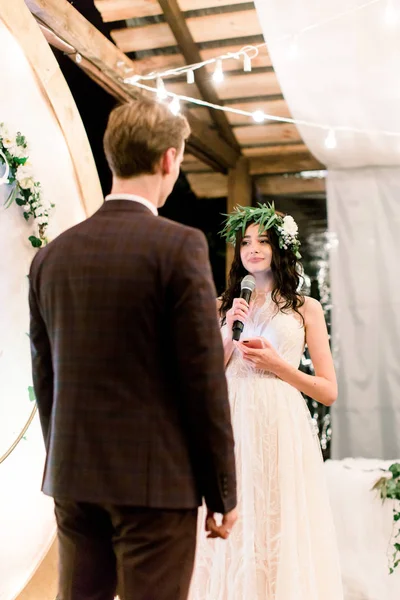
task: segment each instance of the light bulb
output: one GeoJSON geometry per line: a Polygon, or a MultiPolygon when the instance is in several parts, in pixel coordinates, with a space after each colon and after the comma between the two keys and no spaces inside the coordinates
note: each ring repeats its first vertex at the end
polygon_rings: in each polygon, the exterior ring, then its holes
{"type": "Polygon", "coordinates": [[[156,87],[157,85],[157,99],[161,101],[166,99],[168,95],[166,91],[164,83],[162,79],[163,78],[158,77],[157,80],[156,87]]]}
{"type": "Polygon", "coordinates": [[[216,83],[220,83],[224,80],[224,76],[222,64],[222,61],[223,60],[219,59],[216,61],[216,65],[215,70],[212,77],[213,77],[213,81],[216,83]]]}
{"type": "Polygon", "coordinates": [[[188,72],[187,70],[187,83],[189,84],[193,84],[195,81],[194,73],[193,70],[189,70],[188,72]]]}
{"type": "Polygon", "coordinates": [[[337,147],[337,143],[334,130],[332,129],[330,129],[327,136],[325,140],[325,147],[328,149],[334,149],[337,147]]]}
{"type": "Polygon", "coordinates": [[[170,111],[176,116],[180,111],[180,102],[178,97],[176,96],[174,96],[169,106],[170,111]]]}
{"type": "Polygon", "coordinates": [[[256,123],[260,123],[264,122],[265,118],[265,113],[261,110],[257,110],[252,113],[252,117],[253,119],[256,123]]]}
{"type": "Polygon", "coordinates": [[[244,55],[243,62],[243,66],[244,72],[251,72],[252,70],[252,66],[251,59],[249,55],[245,53],[244,55]]]}

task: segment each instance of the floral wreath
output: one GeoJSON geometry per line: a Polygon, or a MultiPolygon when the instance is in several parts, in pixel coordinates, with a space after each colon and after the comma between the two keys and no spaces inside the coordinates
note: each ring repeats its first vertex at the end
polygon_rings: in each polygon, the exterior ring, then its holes
{"type": "Polygon", "coordinates": [[[34,179],[32,166],[29,160],[29,151],[25,136],[18,132],[15,136],[11,136],[3,123],[0,123],[0,162],[5,163],[6,171],[2,179],[7,175],[7,181],[1,182],[11,185],[11,191],[4,205],[8,209],[14,201],[23,208],[23,216],[27,222],[32,216],[37,227],[36,235],[32,235],[28,238],[34,248],[38,248],[48,243],[46,232],[49,221],[49,212],[55,205],[44,201],[40,183],[34,179]]]}
{"type": "Polygon", "coordinates": [[[259,230],[264,232],[271,228],[273,228],[277,234],[279,241],[279,248],[286,250],[291,250],[295,255],[297,259],[302,258],[299,249],[301,244],[298,238],[298,227],[292,216],[288,215],[283,217],[276,212],[274,203],[268,204],[263,204],[259,203],[257,207],[245,207],[238,205],[231,214],[223,215],[227,217],[221,235],[226,238],[227,242],[235,245],[237,232],[241,229],[244,236],[248,223],[252,223],[259,224],[259,230]]]}
{"type": "MultiPolygon", "coordinates": [[[[36,226],[37,235],[32,235],[28,238],[32,246],[37,249],[48,243],[46,232],[49,221],[49,213],[54,204],[47,202],[43,199],[40,183],[34,179],[32,166],[29,160],[29,152],[26,138],[19,131],[15,136],[11,136],[3,123],[0,123],[0,164],[4,165],[5,169],[0,179],[0,185],[6,184],[11,186],[11,191],[4,204],[5,208],[9,208],[14,201],[23,208],[23,216],[27,222],[32,216],[36,226]]],[[[6,452],[0,456],[0,465],[6,460],[22,440],[30,426],[37,411],[36,399],[33,387],[29,385],[28,392],[30,401],[35,403],[28,420],[21,431],[6,452]]]]}

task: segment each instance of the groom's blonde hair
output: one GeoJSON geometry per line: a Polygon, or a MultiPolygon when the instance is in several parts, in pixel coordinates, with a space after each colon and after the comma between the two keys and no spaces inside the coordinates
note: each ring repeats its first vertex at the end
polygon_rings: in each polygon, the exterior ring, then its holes
{"type": "Polygon", "coordinates": [[[141,96],[141,98],[117,107],[110,114],[104,137],[104,150],[112,174],[120,178],[128,178],[144,174],[154,174],[158,163],[167,149],[172,147],[179,151],[190,134],[190,128],[186,118],[181,115],[174,115],[165,104],[141,96]]]}

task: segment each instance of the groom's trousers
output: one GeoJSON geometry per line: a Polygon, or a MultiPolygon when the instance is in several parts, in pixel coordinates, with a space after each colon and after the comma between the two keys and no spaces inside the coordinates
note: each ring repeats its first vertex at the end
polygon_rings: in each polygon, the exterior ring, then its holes
{"type": "Polygon", "coordinates": [[[121,600],[186,600],[193,570],[196,539],[197,509],[183,510],[164,510],[123,506],[90,504],[55,499],[55,511],[58,528],[59,556],[59,600],[113,600],[117,592],[121,600]]]}

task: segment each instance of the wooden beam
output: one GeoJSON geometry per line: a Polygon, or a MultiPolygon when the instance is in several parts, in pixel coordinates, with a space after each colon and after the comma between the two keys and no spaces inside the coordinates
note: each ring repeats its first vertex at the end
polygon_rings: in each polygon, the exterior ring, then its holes
{"type": "Polygon", "coordinates": [[[326,192],[325,179],[317,178],[312,178],[308,179],[297,176],[290,176],[274,175],[272,176],[267,176],[257,177],[255,180],[257,186],[261,193],[266,196],[276,196],[280,195],[295,196],[310,196],[322,194],[326,192]]]}
{"type": "Polygon", "coordinates": [[[249,157],[270,156],[283,156],[294,153],[299,152],[308,152],[307,146],[301,141],[287,144],[262,146],[246,147],[242,149],[244,155],[249,157]]]}
{"type": "MultiPolygon", "coordinates": [[[[23,0],[0,0],[0,9],[1,19],[15,39],[23,56],[29,64],[36,78],[48,110],[57,122],[69,152],[72,166],[71,174],[75,179],[85,213],[88,217],[96,211],[103,202],[103,195],[97,171],[92,152],[82,120],[70,90],[56,60],[54,55],[25,4],[23,0]]],[[[23,73],[25,65],[21,65],[21,73],[23,73]]],[[[67,49],[64,44],[64,51],[67,49]]]]}
{"type": "MultiPolygon", "coordinates": [[[[255,177],[253,180],[262,194],[266,196],[311,196],[320,195],[325,193],[325,179],[315,178],[307,179],[297,176],[272,175],[268,176],[255,177]]],[[[218,173],[190,173],[186,176],[195,194],[200,198],[213,198],[228,197],[228,177],[218,173]]],[[[243,203],[245,196],[238,202],[243,203]]]]}
{"type": "Polygon", "coordinates": [[[218,198],[227,197],[228,193],[228,176],[219,173],[193,174],[187,174],[187,178],[192,189],[198,198],[218,198]]]}
{"type": "Polygon", "coordinates": [[[259,73],[254,72],[250,73],[230,74],[225,75],[224,81],[218,84],[218,96],[224,100],[252,97],[256,94],[261,96],[275,96],[283,93],[276,75],[274,71],[259,73]]]}
{"type": "MultiPolygon", "coordinates": [[[[136,72],[142,74],[147,74],[154,71],[161,71],[184,66],[186,63],[182,54],[163,54],[150,56],[140,59],[136,59],[132,61],[136,72]]],[[[239,51],[243,46],[243,44],[236,44],[236,45],[211,48],[200,50],[200,55],[202,61],[219,56],[222,54],[234,53],[239,51]]],[[[253,68],[266,67],[271,67],[272,65],[267,49],[264,47],[259,49],[259,53],[252,61],[253,68]]],[[[224,60],[224,71],[227,72],[234,70],[240,69],[242,65],[241,59],[232,58],[224,60]]],[[[212,65],[205,67],[210,71],[215,67],[212,65]]]]}
{"type": "MultiPolygon", "coordinates": [[[[234,168],[230,169],[228,173],[228,187],[227,208],[227,212],[231,213],[238,204],[242,206],[251,206],[252,202],[252,182],[249,170],[249,159],[245,157],[241,157],[236,164],[234,168]]],[[[234,255],[234,249],[231,244],[227,244],[226,255],[226,281],[227,281],[234,255]]]]}
{"type": "MultiPolygon", "coordinates": [[[[123,78],[127,75],[126,71],[130,68],[131,60],[90,23],[66,0],[24,0],[39,24],[46,26],[54,36],[63,42],[72,46],[83,58],[77,64],[83,67],[96,80],[120,101],[137,98],[139,94],[138,90],[132,86],[124,83],[123,78]]],[[[192,134],[189,143],[197,157],[202,159],[214,169],[224,172],[235,164],[237,159],[237,153],[218,135],[205,124],[189,114],[187,118],[192,129],[192,134]]]]}
{"type": "MultiPolygon", "coordinates": [[[[197,17],[186,18],[186,24],[190,31],[193,39],[197,43],[206,42],[257,35],[262,35],[262,30],[255,9],[222,14],[214,14],[197,17]]],[[[156,23],[139,27],[130,27],[112,30],[111,34],[118,47],[125,52],[157,49],[175,45],[175,40],[169,25],[165,23],[156,23]]]]}
{"type": "Polygon", "coordinates": [[[181,166],[183,171],[186,173],[206,172],[210,172],[210,167],[203,162],[197,159],[193,154],[185,153],[184,159],[181,166]]]}
{"type": "MultiPolygon", "coordinates": [[[[184,56],[187,63],[190,64],[201,62],[201,56],[189,30],[183,15],[176,0],[158,0],[167,21],[184,56]]],[[[211,110],[210,114],[220,134],[237,152],[239,157],[240,149],[225,113],[217,110],[211,110]]],[[[220,104],[220,101],[210,80],[209,74],[203,69],[199,69],[196,74],[196,84],[204,100],[214,104],[220,104]]]]}
{"type": "MultiPolygon", "coordinates": [[[[102,16],[104,22],[110,22],[148,16],[155,16],[161,14],[160,7],[157,0],[124,0],[95,0],[95,4],[102,16]]],[[[228,0],[180,0],[181,11],[197,10],[206,8],[223,6],[227,4],[228,0]]],[[[245,0],[229,0],[229,5],[235,5],[245,3],[245,0]]]]}
{"type": "Polygon", "coordinates": [[[322,170],[326,167],[315,158],[308,152],[296,152],[291,154],[253,157],[249,159],[251,175],[276,174],[281,173],[298,173],[304,171],[322,170]]]}
{"type": "MultiPolygon", "coordinates": [[[[189,140],[190,152],[194,153],[199,158],[199,152],[217,163],[223,168],[217,169],[223,172],[227,169],[232,167],[236,164],[239,155],[236,150],[231,147],[227,142],[207,125],[192,115],[188,114],[188,119],[192,132],[191,138],[189,140]],[[195,146],[195,152],[193,152],[193,146],[195,146]]],[[[206,159],[203,161],[212,166],[206,159]]]]}
{"type": "Polygon", "coordinates": [[[265,125],[252,125],[235,128],[236,136],[240,144],[245,145],[275,144],[279,144],[283,142],[301,142],[302,140],[299,132],[295,125],[291,124],[269,124],[265,125]]]}

